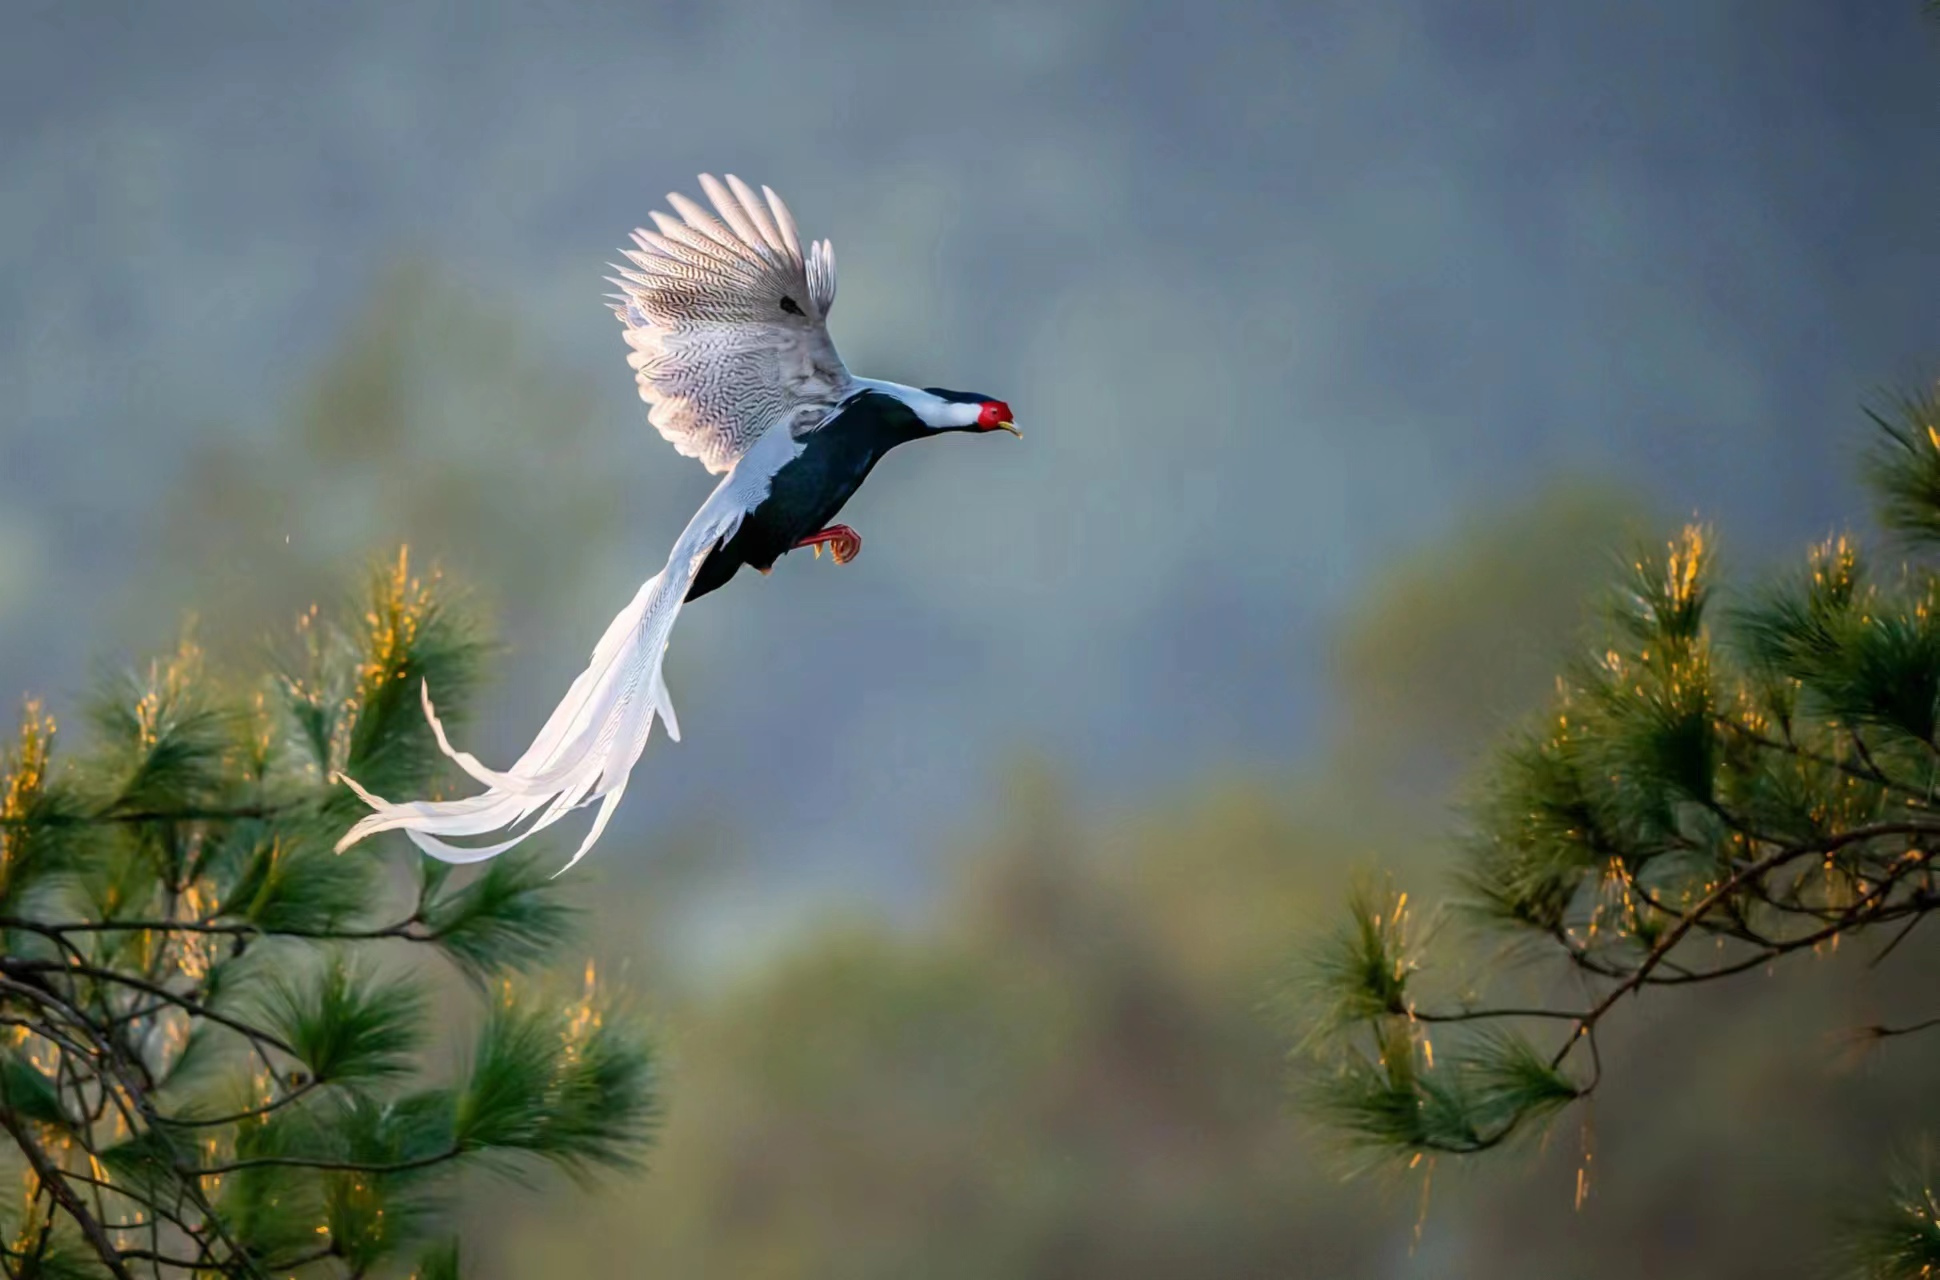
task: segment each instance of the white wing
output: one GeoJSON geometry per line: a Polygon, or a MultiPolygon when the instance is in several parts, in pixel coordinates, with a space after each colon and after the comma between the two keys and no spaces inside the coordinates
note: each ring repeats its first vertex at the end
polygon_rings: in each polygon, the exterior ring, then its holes
{"type": "Polygon", "coordinates": [[[336,844],[338,853],[376,832],[400,828],[427,854],[455,864],[480,861],[502,853],[582,804],[600,798],[599,815],[567,867],[577,862],[597,841],[622,796],[630,772],[643,751],[656,713],[664,720],[669,737],[679,740],[679,728],[661,672],[665,649],[686,594],[707,554],[734,534],[745,515],[767,496],[774,473],[803,449],[783,424],[764,434],[717,487],[680,536],[662,572],[644,584],[632,602],[612,621],[593,652],[589,666],[574,682],[526,752],[508,771],[495,771],[450,744],[432,706],[428,687],[422,691],[424,709],[441,749],[489,790],[464,800],[391,803],[373,795],[347,777],[343,780],[373,809],[336,844]],[[446,838],[490,835],[511,829],[536,813],[537,817],[514,836],[485,846],[452,846],[446,838]]]}
{"type": "Polygon", "coordinates": [[[812,428],[844,397],[850,378],[824,326],[836,292],[833,251],[826,241],[813,244],[805,258],[793,217],[775,192],[764,187],[765,202],[733,174],[723,184],[708,174],[698,179],[720,217],[676,192],[667,198],[682,220],[655,211],[656,232],[640,229],[632,234],[638,248],[625,252],[633,268],[620,268],[613,308],[623,324],[641,395],[652,407],[649,421],[684,455],[699,458],[710,472],[725,472],[771,424],[786,421],[796,432],[812,428]]]}

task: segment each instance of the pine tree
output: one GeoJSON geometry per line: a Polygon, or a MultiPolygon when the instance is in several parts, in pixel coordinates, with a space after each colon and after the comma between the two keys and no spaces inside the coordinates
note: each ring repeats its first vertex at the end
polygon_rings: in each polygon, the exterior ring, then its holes
{"type": "MultiPolygon", "coordinates": [[[[1459,852],[1457,912],[1516,944],[1504,964],[1547,954],[1580,981],[1556,986],[1579,994],[1552,1004],[1495,1002],[1447,976],[1460,960],[1393,888],[1363,888],[1351,901],[1348,924],[1309,958],[1303,1079],[1318,1112],[1372,1153],[1403,1159],[1483,1152],[1529,1132],[1594,1093],[1603,1074],[1598,1034],[1637,995],[1663,987],[1725,981],[1849,939],[1874,938],[1881,962],[1940,901],[1933,863],[1940,844],[1940,573],[1926,557],[1940,548],[1940,393],[1907,397],[1873,419],[1881,431],[1863,470],[1882,524],[1911,552],[1911,561],[1876,571],[1851,535],[1815,546],[1801,570],[1719,603],[1710,533],[1692,526],[1658,552],[1637,555],[1608,599],[1601,639],[1559,678],[1553,706],[1494,756],[1459,852]]],[[[1940,1264],[1940,1220],[1933,1191],[1916,1176],[1852,1234],[1855,1275],[1924,1277],[1940,1264]]],[[[1857,1030],[1872,1041],[1940,1026],[1939,1020],[1857,1030]]]]}
{"type": "Polygon", "coordinates": [[[473,683],[484,645],[437,581],[413,577],[404,553],[373,578],[362,618],[344,627],[312,608],[261,674],[211,672],[192,643],[144,671],[108,682],[91,707],[89,747],[70,760],[55,754],[56,722],[32,703],[0,773],[0,1121],[18,1158],[20,1197],[0,1208],[0,1261],[7,1277],[404,1274],[456,1277],[457,1244],[441,1238],[441,1197],[458,1169],[545,1161],[576,1176],[637,1161],[656,1120],[655,1062],[641,1030],[593,989],[561,993],[529,978],[566,936],[572,915],[533,860],[501,857],[467,878],[401,844],[391,857],[370,845],[336,856],[332,844],[362,808],[334,778],[345,771],[384,794],[421,794],[434,783],[438,754],[417,704],[425,681],[455,710],[473,683]],[[432,978],[413,953],[436,953],[482,1006],[469,1044],[432,1045],[432,978]],[[461,1066],[434,1071],[432,1050],[461,1066]]]}

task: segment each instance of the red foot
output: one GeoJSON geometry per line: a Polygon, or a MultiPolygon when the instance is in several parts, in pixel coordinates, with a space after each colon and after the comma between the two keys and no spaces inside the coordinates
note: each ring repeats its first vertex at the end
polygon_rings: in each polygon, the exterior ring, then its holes
{"type": "Polygon", "coordinates": [[[795,547],[815,547],[815,554],[819,557],[821,544],[828,543],[836,564],[845,564],[855,558],[860,552],[862,541],[858,533],[846,525],[833,525],[798,542],[795,547]]]}

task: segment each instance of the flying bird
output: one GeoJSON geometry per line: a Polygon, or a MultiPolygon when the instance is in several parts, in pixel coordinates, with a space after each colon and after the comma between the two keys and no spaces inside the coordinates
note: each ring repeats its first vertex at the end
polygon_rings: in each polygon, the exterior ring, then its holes
{"type": "Polygon", "coordinates": [[[621,798],[657,715],[675,741],[681,736],[661,667],[681,606],[725,585],[746,564],[765,574],[791,549],[828,547],[838,565],[855,559],[861,536],[834,519],[883,455],[900,444],[952,432],[1017,432],[1009,405],[985,395],[855,377],[843,365],[825,325],[836,295],[835,253],[826,239],[804,246],[787,205],[766,186],[759,196],[739,178],[699,178],[713,211],[678,193],[667,196],[673,213],[652,212],[657,230],[637,229],[610,296],[652,425],[680,452],[724,477],[679,536],[664,566],[611,622],[582,671],[517,763],[499,772],[451,745],[424,685],[422,705],[439,748],[487,790],[456,800],[390,802],[343,778],[372,810],[337,842],[338,852],[377,832],[400,829],[425,853],[451,863],[477,862],[498,855],[582,805],[600,802],[594,822],[567,867],[579,861],[599,839],[621,798]],[[491,844],[457,845],[450,838],[504,836],[491,844]]]}

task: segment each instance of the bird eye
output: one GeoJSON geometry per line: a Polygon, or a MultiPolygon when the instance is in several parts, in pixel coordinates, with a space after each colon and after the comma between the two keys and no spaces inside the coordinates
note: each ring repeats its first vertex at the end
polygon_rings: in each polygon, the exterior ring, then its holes
{"type": "Polygon", "coordinates": [[[783,296],[780,301],[781,309],[788,313],[800,316],[805,314],[802,309],[791,296],[783,296]]]}

